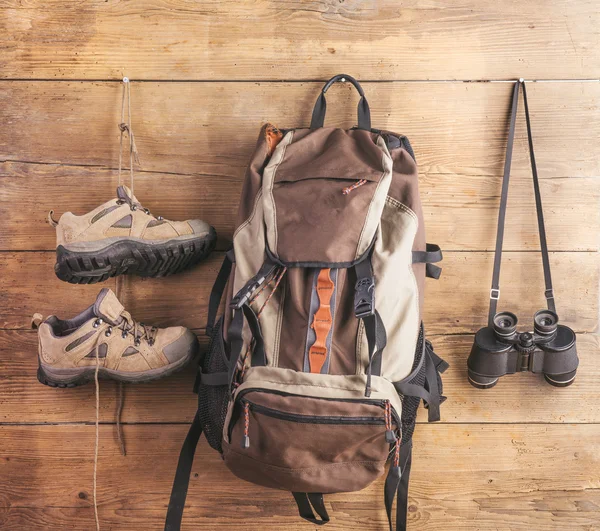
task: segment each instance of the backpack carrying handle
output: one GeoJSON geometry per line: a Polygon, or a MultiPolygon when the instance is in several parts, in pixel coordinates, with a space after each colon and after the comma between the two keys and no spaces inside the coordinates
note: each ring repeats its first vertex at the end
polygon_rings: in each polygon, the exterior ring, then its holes
{"type": "Polygon", "coordinates": [[[315,129],[323,127],[326,113],[326,104],[325,93],[335,82],[342,81],[349,81],[356,89],[361,97],[358,106],[358,128],[370,131],[371,127],[370,109],[362,88],[358,81],[351,76],[344,74],[339,74],[330,79],[324,86],[315,104],[312,115],[310,129],[315,129]]]}

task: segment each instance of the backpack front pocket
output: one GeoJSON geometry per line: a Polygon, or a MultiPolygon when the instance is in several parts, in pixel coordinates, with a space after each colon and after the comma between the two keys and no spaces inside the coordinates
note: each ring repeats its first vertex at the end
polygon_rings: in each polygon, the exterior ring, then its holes
{"type": "Polygon", "coordinates": [[[237,396],[228,430],[228,443],[224,441],[224,455],[227,466],[239,477],[268,487],[303,492],[319,492],[324,493],[360,490],[382,474],[390,451],[394,449],[399,437],[400,419],[388,400],[329,399],[299,396],[258,389],[248,389],[237,396]]]}
{"type": "Polygon", "coordinates": [[[262,195],[267,242],[270,253],[283,264],[290,266],[299,265],[330,264],[334,267],[348,266],[359,260],[372,244],[392,178],[392,159],[382,137],[370,132],[359,130],[343,131],[339,129],[324,128],[308,132],[289,131],[278,145],[263,174],[262,195]]]}

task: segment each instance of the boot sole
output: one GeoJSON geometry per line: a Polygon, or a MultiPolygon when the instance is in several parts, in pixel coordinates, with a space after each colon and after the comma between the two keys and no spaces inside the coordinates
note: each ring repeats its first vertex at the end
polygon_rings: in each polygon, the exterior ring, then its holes
{"type": "MultiPolygon", "coordinates": [[[[139,383],[150,382],[173,374],[181,370],[193,360],[197,356],[198,350],[198,346],[189,352],[187,356],[173,363],[160,368],[134,373],[123,373],[116,370],[100,367],[98,371],[99,378],[113,380],[126,383],[139,383]]],[[[83,368],[63,369],[54,369],[44,365],[39,361],[37,376],[39,382],[50,387],[59,388],[72,388],[84,385],[94,380],[96,366],[91,366],[83,368]]]]}
{"type": "Polygon", "coordinates": [[[56,276],[61,280],[74,284],[94,284],[122,274],[134,274],[144,277],[162,277],[177,273],[196,264],[208,256],[216,244],[216,231],[212,226],[210,232],[203,236],[172,240],[165,242],[153,242],[149,243],[134,239],[123,238],[97,250],[84,251],[70,249],[61,245],[56,250],[57,259],[55,269],[56,276]]]}

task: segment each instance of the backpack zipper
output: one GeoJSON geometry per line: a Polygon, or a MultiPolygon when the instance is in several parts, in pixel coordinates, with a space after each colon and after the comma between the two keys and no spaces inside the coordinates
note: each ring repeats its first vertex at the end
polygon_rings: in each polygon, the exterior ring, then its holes
{"type": "MultiPolygon", "coordinates": [[[[250,446],[249,432],[250,406],[257,413],[282,420],[300,423],[315,424],[346,425],[385,425],[385,439],[388,444],[395,444],[395,453],[398,454],[401,438],[401,425],[400,418],[389,400],[334,399],[311,397],[322,400],[362,403],[372,405],[377,405],[383,408],[384,412],[383,418],[377,417],[351,417],[306,415],[282,412],[278,410],[254,403],[241,397],[246,393],[256,391],[285,396],[293,396],[288,394],[265,389],[251,389],[243,391],[238,398],[243,408],[244,427],[241,447],[247,450],[250,446]],[[394,422],[398,430],[397,434],[393,429],[394,422]]],[[[234,425],[230,424],[229,436],[234,425]]]]}
{"type": "Polygon", "coordinates": [[[390,405],[390,415],[398,427],[401,427],[401,420],[396,410],[391,405],[391,401],[384,399],[359,399],[337,398],[315,397],[299,395],[295,395],[276,390],[263,388],[250,388],[242,391],[237,395],[236,399],[238,399],[242,402],[243,396],[250,392],[258,392],[283,396],[294,396],[302,398],[309,398],[318,400],[340,402],[360,403],[370,405],[377,405],[384,409],[386,408],[386,403],[390,405]]]}
{"type": "Polygon", "coordinates": [[[364,417],[366,416],[357,417],[327,416],[305,415],[289,413],[285,413],[265,406],[259,405],[249,401],[242,401],[245,410],[251,407],[253,411],[270,417],[299,423],[344,425],[345,424],[382,425],[386,425],[386,419],[379,417],[364,417]]]}

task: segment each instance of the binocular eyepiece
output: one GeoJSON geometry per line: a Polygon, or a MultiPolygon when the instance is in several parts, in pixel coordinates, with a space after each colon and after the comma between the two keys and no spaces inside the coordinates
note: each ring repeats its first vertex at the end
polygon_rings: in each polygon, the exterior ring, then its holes
{"type": "MultiPolygon", "coordinates": [[[[534,333],[541,336],[550,338],[556,334],[558,329],[559,318],[555,312],[548,310],[540,310],[534,316],[534,333]]],[[[511,312],[500,312],[495,315],[493,319],[493,326],[496,337],[500,340],[512,338],[516,333],[518,320],[515,314],[511,312]]]]}
{"type": "Polygon", "coordinates": [[[559,324],[559,318],[555,312],[548,310],[540,310],[534,316],[534,332],[517,332],[518,319],[515,314],[510,312],[497,312],[492,321],[492,325],[478,330],[468,361],[468,375],[470,383],[477,388],[485,389],[493,387],[502,375],[523,372],[543,373],[547,382],[554,386],[563,387],[573,383],[579,362],[576,350],[576,334],[568,327],[559,324]]]}

